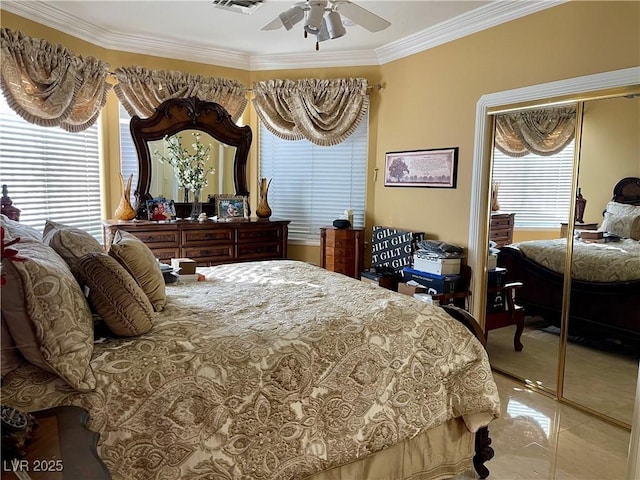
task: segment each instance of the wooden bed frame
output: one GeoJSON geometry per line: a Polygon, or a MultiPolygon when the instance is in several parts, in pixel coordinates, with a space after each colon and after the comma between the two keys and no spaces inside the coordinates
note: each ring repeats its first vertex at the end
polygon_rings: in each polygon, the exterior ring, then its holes
{"type": "MultiPolygon", "coordinates": [[[[571,286],[569,324],[569,333],[580,335],[607,335],[640,345],[640,280],[611,283],[588,282],[572,279],[571,286]]],[[[556,326],[560,326],[562,304],[564,275],[550,270],[530,260],[515,246],[501,247],[497,264],[508,269],[507,281],[521,281],[525,286],[518,291],[518,303],[524,306],[527,315],[540,315],[556,326]]],[[[640,178],[628,177],[619,181],[614,187],[612,201],[633,205],[640,205],[640,178]]]]}
{"type": "MultiPolygon", "coordinates": [[[[486,426],[478,429],[475,434],[473,464],[474,468],[480,479],[484,479],[488,477],[490,473],[485,463],[493,458],[494,454],[494,450],[491,446],[492,441],[489,435],[489,428],[486,426]]],[[[484,348],[486,348],[486,336],[473,316],[463,309],[452,305],[447,305],[442,307],[450,316],[461,323],[480,341],[484,348]]],[[[19,221],[20,217],[20,209],[16,208],[8,194],[7,185],[2,185],[2,196],[1,201],[2,209],[2,213],[12,220],[19,221]]]]}

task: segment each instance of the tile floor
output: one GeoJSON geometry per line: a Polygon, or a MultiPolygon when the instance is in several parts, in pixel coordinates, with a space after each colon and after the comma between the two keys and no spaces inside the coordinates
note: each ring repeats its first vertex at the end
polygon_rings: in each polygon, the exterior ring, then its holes
{"type": "MultiPolygon", "coordinates": [[[[487,465],[491,472],[489,480],[518,480],[539,479],[562,480],[623,480],[626,469],[630,432],[556,401],[542,394],[527,389],[520,384],[498,373],[494,373],[500,394],[502,405],[501,418],[495,420],[489,425],[495,456],[487,465]]],[[[465,480],[477,477],[471,471],[458,477],[454,480],[465,480]]]]}

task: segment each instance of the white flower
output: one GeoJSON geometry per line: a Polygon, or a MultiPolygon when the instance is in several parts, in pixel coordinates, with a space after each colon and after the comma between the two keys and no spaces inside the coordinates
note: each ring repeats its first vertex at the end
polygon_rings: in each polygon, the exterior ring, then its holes
{"type": "Polygon", "coordinates": [[[195,142],[191,144],[193,151],[189,152],[187,149],[182,147],[180,135],[166,136],[164,139],[167,144],[168,156],[163,156],[158,150],[154,151],[154,155],[161,162],[166,162],[173,167],[178,185],[183,188],[186,188],[192,191],[198,190],[208,185],[207,175],[214,172],[214,168],[208,168],[206,164],[210,157],[209,153],[211,145],[204,146],[200,141],[200,133],[194,132],[195,142]]]}

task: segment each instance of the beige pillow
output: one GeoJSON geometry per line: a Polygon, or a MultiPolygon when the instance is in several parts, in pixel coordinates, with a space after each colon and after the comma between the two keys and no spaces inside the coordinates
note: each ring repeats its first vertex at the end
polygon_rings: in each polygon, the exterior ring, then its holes
{"type": "Polygon", "coordinates": [[[2,289],[1,311],[11,336],[23,357],[32,363],[46,370],[57,374],[71,386],[80,391],[89,391],[95,388],[96,382],[90,363],[93,350],[93,321],[89,307],[76,280],[63,259],[51,248],[41,242],[27,241],[15,245],[20,257],[29,259],[23,262],[4,262],[2,267],[6,282],[2,289]]]}
{"type": "Polygon", "coordinates": [[[78,260],[76,264],[76,275],[85,287],[85,294],[88,289],[88,300],[94,309],[102,318],[113,333],[120,336],[135,336],[148,332],[152,327],[153,308],[145,294],[128,272],[114,259],[104,253],[88,253],[78,260]]]}
{"type": "Polygon", "coordinates": [[[104,253],[104,249],[100,243],[90,234],[83,230],[47,220],[44,227],[42,239],[44,243],[53,248],[65,261],[73,271],[77,260],[87,253],[93,252],[98,253],[104,253]]]}
{"type": "Polygon", "coordinates": [[[166,303],[166,295],[164,278],[160,269],[159,264],[152,252],[145,244],[134,235],[121,230],[116,230],[108,254],[115,259],[127,270],[140,286],[147,296],[155,311],[159,311],[163,310],[166,303]]]}
{"type": "Polygon", "coordinates": [[[34,228],[10,219],[3,214],[0,214],[0,225],[5,229],[5,241],[9,241],[19,237],[22,241],[31,240],[41,242],[42,240],[42,236],[40,232],[34,228]]]}

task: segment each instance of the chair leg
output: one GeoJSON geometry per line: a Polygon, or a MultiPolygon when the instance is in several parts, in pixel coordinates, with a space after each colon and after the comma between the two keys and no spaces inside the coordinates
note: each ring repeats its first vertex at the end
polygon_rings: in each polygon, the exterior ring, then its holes
{"type": "Polygon", "coordinates": [[[523,345],[521,342],[521,336],[523,332],[524,328],[524,314],[517,314],[516,327],[516,331],[514,337],[514,347],[515,351],[519,352],[523,350],[523,345]]]}

